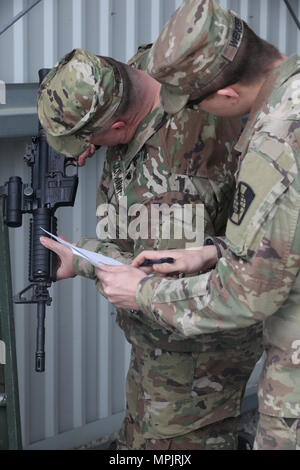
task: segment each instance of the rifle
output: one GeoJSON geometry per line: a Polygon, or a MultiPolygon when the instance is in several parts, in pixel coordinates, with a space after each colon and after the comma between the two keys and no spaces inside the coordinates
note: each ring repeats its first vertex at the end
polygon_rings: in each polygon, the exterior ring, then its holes
{"type": "MultiPolygon", "coordinates": [[[[37,326],[35,368],[36,372],[43,372],[45,368],[45,317],[46,305],[50,306],[52,299],[49,294],[51,283],[56,281],[56,275],[57,259],[55,254],[43,247],[40,243],[40,236],[44,235],[42,228],[57,235],[57,220],[54,214],[58,207],[74,205],[78,183],[78,167],[75,175],[67,176],[67,170],[69,166],[74,166],[74,161],[56,152],[48,145],[45,132],[39,121],[38,136],[32,138],[32,143],[27,147],[24,159],[31,170],[31,184],[23,184],[22,179],[17,176],[10,177],[8,182],[0,188],[0,195],[4,197],[3,212],[4,222],[10,227],[22,227],[22,214],[27,213],[32,214],[30,225],[29,286],[13,297],[14,302],[18,304],[37,304],[37,326]]],[[[50,69],[43,69],[39,71],[40,85],[50,69]]]]}

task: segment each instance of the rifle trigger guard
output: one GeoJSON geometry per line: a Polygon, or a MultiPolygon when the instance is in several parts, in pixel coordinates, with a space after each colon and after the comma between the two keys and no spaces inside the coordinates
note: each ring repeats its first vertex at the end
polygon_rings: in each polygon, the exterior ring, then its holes
{"type": "Polygon", "coordinates": [[[37,304],[42,302],[49,306],[51,305],[52,298],[50,296],[48,290],[49,284],[48,286],[36,284],[31,284],[28,286],[19,293],[12,297],[15,304],[37,304]],[[31,298],[27,298],[23,296],[25,293],[30,291],[31,290],[32,291],[31,298]]]}

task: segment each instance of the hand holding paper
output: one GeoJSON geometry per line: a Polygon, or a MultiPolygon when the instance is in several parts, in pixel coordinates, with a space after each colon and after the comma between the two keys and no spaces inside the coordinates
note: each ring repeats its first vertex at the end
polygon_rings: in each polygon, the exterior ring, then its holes
{"type": "Polygon", "coordinates": [[[83,258],[95,267],[99,267],[99,264],[103,264],[113,266],[119,266],[124,264],[109,257],[103,255],[99,253],[92,252],[75,246],[59,237],[58,237],[51,233],[41,228],[44,232],[57,241],[71,250],[74,254],[83,258]]]}
{"type": "Polygon", "coordinates": [[[144,272],[131,266],[127,266],[120,262],[104,255],[79,248],[64,240],[42,229],[46,234],[55,239],[58,243],[49,238],[43,237],[40,239],[43,246],[56,252],[60,261],[60,265],[57,272],[57,279],[64,279],[76,276],[75,275],[72,264],[72,253],[81,257],[97,268],[95,271],[98,278],[102,284],[104,293],[109,301],[118,307],[136,309],[138,308],[136,301],[136,288],[141,279],[147,275],[144,272]],[[99,264],[102,264],[101,269],[99,264]],[[127,282],[130,278],[130,283],[127,282]]]}

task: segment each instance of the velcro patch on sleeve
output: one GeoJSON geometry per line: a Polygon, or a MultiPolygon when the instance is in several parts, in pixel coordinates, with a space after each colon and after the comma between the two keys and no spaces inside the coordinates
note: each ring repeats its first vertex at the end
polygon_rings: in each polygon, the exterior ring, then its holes
{"type": "Polygon", "coordinates": [[[229,209],[229,218],[232,223],[236,225],[241,225],[242,222],[245,216],[255,197],[255,194],[251,187],[245,182],[239,182],[234,198],[229,209]]]}

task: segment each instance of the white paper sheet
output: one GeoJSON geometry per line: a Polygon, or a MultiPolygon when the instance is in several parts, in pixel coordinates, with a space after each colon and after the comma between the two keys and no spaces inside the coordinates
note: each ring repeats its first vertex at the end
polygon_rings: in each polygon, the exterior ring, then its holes
{"type": "Polygon", "coordinates": [[[74,246],[70,243],[60,238],[40,227],[44,232],[57,241],[63,245],[69,248],[74,254],[83,258],[95,267],[99,267],[99,263],[114,266],[119,266],[124,264],[112,258],[103,255],[99,253],[97,253],[74,246]]]}

